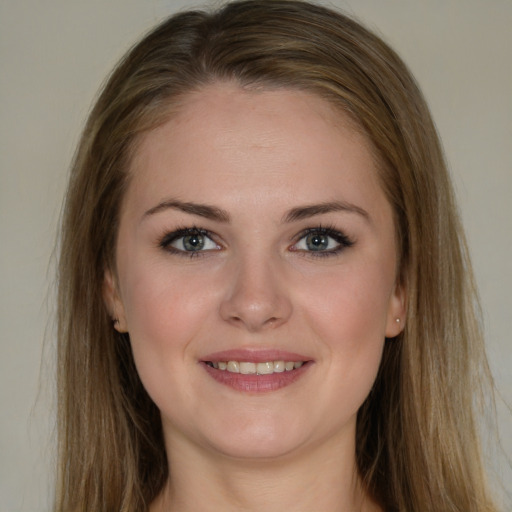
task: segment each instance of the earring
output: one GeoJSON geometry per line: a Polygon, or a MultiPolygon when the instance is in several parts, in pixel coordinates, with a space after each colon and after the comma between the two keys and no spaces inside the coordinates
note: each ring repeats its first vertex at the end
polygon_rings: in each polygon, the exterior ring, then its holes
{"type": "Polygon", "coordinates": [[[396,323],[400,323],[401,319],[400,321],[400,318],[396,318],[396,323]]]}

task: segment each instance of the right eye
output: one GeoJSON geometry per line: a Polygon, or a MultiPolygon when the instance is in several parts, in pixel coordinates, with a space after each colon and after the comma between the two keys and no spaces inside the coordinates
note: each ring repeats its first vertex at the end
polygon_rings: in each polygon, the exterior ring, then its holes
{"type": "Polygon", "coordinates": [[[213,241],[209,233],[205,230],[198,228],[185,228],[166,234],[160,243],[161,247],[172,252],[191,256],[196,255],[201,252],[220,250],[221,248],[218,244],[213,241]]]}

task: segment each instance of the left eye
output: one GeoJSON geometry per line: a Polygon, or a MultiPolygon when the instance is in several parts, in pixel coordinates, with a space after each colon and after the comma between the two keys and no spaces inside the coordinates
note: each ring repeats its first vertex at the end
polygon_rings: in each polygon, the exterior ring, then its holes
{"type": "Polygon", "coordinates": [[[344,234],[336,231],[320,229],[312,229],[304,233],[297,243],[293,246],[293,250],[303,251],[306,252],[335,253],[353,244],[344,234]]]}

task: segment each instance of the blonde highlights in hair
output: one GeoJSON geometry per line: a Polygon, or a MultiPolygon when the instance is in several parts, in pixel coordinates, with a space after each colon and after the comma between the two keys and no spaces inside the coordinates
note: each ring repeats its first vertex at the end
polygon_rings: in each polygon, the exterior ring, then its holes
{"type": "Polygon", "coordinates": [[[359,472],[370,493],[385,510],[433,512],[448,511],[481,512],[494,510],[485,485],[475,418],[475,398],[490,381],[478,318],[478,305],[467,251],[438,137],[422,94],[402,61],[385,43],[350,18],[316,5],[292,0],[250,0],[231,3],[212,13],[194,11],[177,14],[159,25],[131,50],[115,69],[90,115],[74,159],[63,217],[59,274],[59,470],[56,511],[144,511],[163,488],[168,471],[159,412],[143,388],[134,365],[128,335],[116,333],[103,300],[104,271],[115,270],[115,248],[120,208],[129,179],[128,168],[140,136],[167,120],[183,96],[217,81],[231,81],[248,88],[287,88],[311,91],[352,117],[371,143],[378,162],[381,184],[394,211],[399,249],[400,281],[407,291],[407,317],[403,333],[387,343],[376,384],[358,414],[357,457],[359,472]]]}

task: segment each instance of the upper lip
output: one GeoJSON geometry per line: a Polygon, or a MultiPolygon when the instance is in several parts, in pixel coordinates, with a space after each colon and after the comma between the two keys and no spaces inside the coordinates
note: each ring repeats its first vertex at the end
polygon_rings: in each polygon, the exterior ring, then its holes
{"type": "Polygon", "coordinates": [[[275,349],[233,349],[212,353],[200,359],[203,361],[215,362],[224,361],[252,362],[284,361],[291,361],[295,362],[302,361],[310,361],[312,358],[306,356],[301,354],[275,349]]]}

